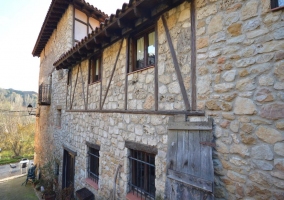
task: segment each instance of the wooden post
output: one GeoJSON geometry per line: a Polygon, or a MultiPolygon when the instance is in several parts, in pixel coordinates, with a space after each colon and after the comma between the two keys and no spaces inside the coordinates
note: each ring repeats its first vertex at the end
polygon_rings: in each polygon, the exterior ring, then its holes
{"type": "Polygon", "coordinates": [[[173,61],[174,65],[178,80],[181,91],[183,98],[186,109],[186,110],[190,110],[190,105],[186,91],[183,80],[179,66],[177,59],[177,58],[173,45],[169,31],[164,15],[162,15],[162,19],[163,23],[165,29],[168,42],[169,46],[173,61]]]}

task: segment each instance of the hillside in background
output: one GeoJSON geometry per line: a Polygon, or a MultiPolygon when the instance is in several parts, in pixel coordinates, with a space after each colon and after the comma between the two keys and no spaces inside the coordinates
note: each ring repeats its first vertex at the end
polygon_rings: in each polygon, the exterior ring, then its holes
{"type": "Polygon", "coordinates": [[[15,107],[27,107],[28,104],[31,103],[33,107],[36,107],[37,99],[37,93],[32,91],[22,91],[11,89],[4,89],[0,88],[0,102],[1,104],[5,103],[9,103],[11,105],[15,105],[15,107]]]}

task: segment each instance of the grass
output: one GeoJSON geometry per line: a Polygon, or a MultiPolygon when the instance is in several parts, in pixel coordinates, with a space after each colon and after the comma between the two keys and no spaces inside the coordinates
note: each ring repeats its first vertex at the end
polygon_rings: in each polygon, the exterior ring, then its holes
{"type": "Polygon", "coordinates": [[[38,199],[31,184],[28,184],[25,186],[20,185],[26,180],[26,176],[22,176],[24,177],[17,178],[4,182],[0,183],[0,199],[3,200],[38,200],[38,199]]]}
{"type": "Polygon", "coordinates": [[[26,158],[30,160],[33,159],[33,154],[25,154],[22,156],[20,156],[14,157],[12,151],[6,150],[2,150],[4,151],[0,152],[0,165],[2,165],[12,163],[16,163],[20,161],[21,161],[22,158],[26,158]]]}

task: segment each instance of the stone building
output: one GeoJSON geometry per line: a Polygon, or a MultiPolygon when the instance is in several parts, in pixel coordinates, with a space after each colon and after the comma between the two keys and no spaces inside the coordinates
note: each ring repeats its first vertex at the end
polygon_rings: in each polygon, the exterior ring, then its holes
{"type": "Polygon", "coordinates": [[[150,199],[284,199],[284,23],[283,0],[131,0],[123,5],[115,14],[108,16],[101,11],[82,0],[52,0],[51,4],[40,32],[32,54],[40,57],[39,96],[35,153],[35,162],[41,166],[50,155],[59,158],[54,167],[58,170],[58,179],[61,187],[74,186],[75,191],[85,187],[92,192],[97,199],[107,199],[114,195],[119,199],[136,199],[137,196],[150,199]]]}

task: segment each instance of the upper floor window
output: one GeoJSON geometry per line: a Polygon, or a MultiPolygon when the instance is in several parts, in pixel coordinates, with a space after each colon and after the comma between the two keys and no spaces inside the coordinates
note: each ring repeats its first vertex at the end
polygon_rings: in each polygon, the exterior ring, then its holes
{"type": "Polygon", "coordinates": [[[99,57],[101,56],[90,59],[89,76],[89,83],[93,83],[101,80],[101,57],[99,57]]]}
{"type": "Polygon", "coordinates": [[[131,192],[132,193],[136,194],[140,197],[145,197],[142,199],[154,199],[155,197],[155,155],[141,151],[135,150],[131,150],[131,156],[129,157],[131,165],[131,176],[129,184],[131,192]]]}
{"type": "Polygon", "coordinates": [[[68,72],[67,81],[67,85],[70,85],[72,80],[72,69],[69,69],[68,72]]]}
{"type": "Polygon", "coordinates": [[[83,12],[77,9],[75,9],[74,28],[74,45],[80,41],[86,36],[94,30],[95,30],[96,27],[99,27],[100,23],[99,21],[91,17],[89,17],[83,12]]]}
{"type": "Polygon", "coordinates": [[[273,8],[282,7],[284,6],[284,0],[271,0],[271,6],[272,10],[273,8]]]}
{"type": "Polygon", "coordinates": [[[153,27],[136,35],[132,38],[132,51],[131,49],[132,59],[133,71],[156,65],[155,64],[155,46],[156,48],[155,39],[155,31],[153,27]]]}

